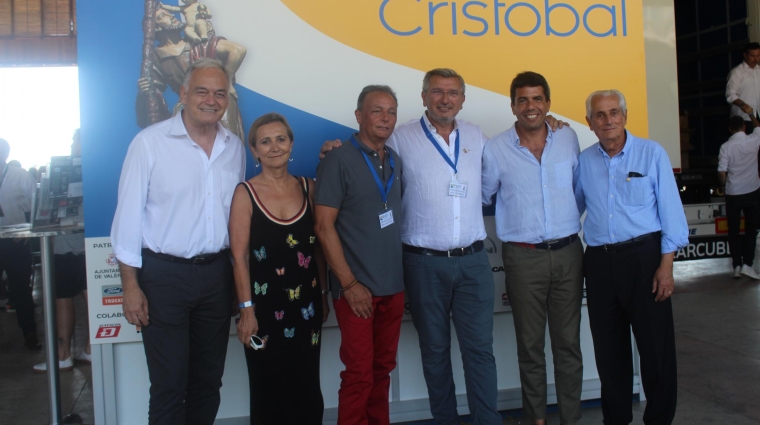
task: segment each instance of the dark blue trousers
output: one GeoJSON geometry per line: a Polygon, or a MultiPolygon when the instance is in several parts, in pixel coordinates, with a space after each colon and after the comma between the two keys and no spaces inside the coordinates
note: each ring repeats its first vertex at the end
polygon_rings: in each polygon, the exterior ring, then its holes
{"type": "Polygon", "coordinates": [[[178,264],[144,254],[139,283],[148,301],[150,323],[142,331],[150,381],[149,423],[153,425],[174,424],[213,424],[220,404],[220,394],[230,330],[230,320],[232,269],[228,256],[223,256],[208,265],[178,264]]]}

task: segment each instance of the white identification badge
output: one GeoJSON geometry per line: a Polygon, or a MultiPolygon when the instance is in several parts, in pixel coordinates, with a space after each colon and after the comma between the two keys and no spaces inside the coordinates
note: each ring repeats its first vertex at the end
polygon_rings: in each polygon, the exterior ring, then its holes
{"type": "Polygon", "coordinates": [[[381,229],[386,227],[394,223],[394,221],[392,209],[387,209],[389,210],[384,210],[379,214],[379,218],[380,224],[381,229]]]}
{"type": "Polygon", "coordinates": [[[449,185],[448,195],[456,197],[465,198],[467,193],[467,186],[466,182],[462,182],[457,179],[454,175],[449,185]]]}

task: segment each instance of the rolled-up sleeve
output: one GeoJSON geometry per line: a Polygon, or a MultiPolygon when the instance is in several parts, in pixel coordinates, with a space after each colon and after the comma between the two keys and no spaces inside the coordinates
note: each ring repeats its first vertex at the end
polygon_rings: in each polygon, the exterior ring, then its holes
{"type": "Polygon", "coordinates": [[[718,169],[719,172],[726,172],[728,169],[728,161],[727,148],[725,144],[721,146],[719,154],[718,169]]]}
{"type": "Polygon", "coordinates": [[[726,88],[726,98],[728,103],[732,104],[735,100],[740,99],[739,94],[739,89],[741,78],[741,73],[739,69],[734,69],[729,73],[728,82],[726,88]]]}
{"type": "Polygon", "coordinates": [[[688,245],[688,226],[675,179],[669,159],[663,148],[660,148],[656,156],[657,178],[657,207],[662,229],[661,248],[661,254],[673,252],[688,245]]]}
{"type": "Polygon", "coordinates": [[[138,268],[142,266],[141,250],[142,246],[144,213],[147,199],[151,162],[148,148],[145,141],[138,135],[131,144],[125,158],[120,178],[118,192],[118,201],[111,229],[111,240],[114,254],[119,261],[127,265],[138,268]]]}

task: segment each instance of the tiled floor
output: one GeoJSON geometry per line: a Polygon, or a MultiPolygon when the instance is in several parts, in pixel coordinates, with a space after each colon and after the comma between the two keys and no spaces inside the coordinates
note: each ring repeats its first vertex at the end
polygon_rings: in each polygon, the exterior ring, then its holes
{"type": "MultiPolygon", "coordinates": [[[[729,277],[730,260],[719,259],[675,264],[676,293],[673,297],[679,369],[679,404],[674,425],[725,424],[749,425],[760,424],[760,288],[760,283],[746,278],[734,280],[729,277]]],[[[44,353],[26,351],[13,313],[0,311],[0,424],[47,424],[48,420],[46,376],[32,372],[33,365],[44,360],[44,353]]],[[[92,388],[89,366],[76,366],[73,372],[62,373],[61,382],[63,412],[80,414],[86,423],[93,423],[92,388]]],[[[586,403],[580,425],[602,423],[601,410],[597,403],[586,403]]],[[[80,297],[77,301],[76,351],[84,346],[85,330],[83,325],[84,305],[80,297]]],[[[634,424],[640,424],[646,402],[633,402],[634,424]]],[[[520,411],[505,412],[504,424],[521,424],[520,411]]],[[[549,425],[559,424],[558,413],[552,411],[548,416],[549,425]]],[[[41,323],[41,311],[37,308],[38,323],[41,323]]],[[[431,420],[413,424],[432,424],[431,420]]],[[[39,300],[39,290],[34,295],[39,300]]],[[[468,424],[466,416],[462,422],[468,424]]]]}

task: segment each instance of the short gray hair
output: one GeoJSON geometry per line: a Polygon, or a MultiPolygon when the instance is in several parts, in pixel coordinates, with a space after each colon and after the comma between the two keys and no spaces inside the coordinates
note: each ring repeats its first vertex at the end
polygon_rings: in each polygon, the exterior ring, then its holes
{"type": "Polygon", "coordinates": [[[389,86],[385,85],[368,85],[364,87],[359,95],[357,102],[357,110],[361,110],[363,105],[364,100],[369,93],[378,92],[389,94],[394,100],[397,106],[398,104],[397,97],[395,93],[389,86]]]}
{"type": "Polygon", "coordinates": [[[590,121],[592,113],[592,100],[597,97],[607,97],[614,96],[618,98],[618,104],[621,111],[625,114],[627,113],[627,109],[626,100],[622,92],[618,90],[614,89],[608,90],[602,90],[596,91],[590,94],[586,100],[586,116],[590,121]]]}
{"type": "Polygon", "coordinates": [[[437,68],[427,72],[423,78],[423,82],[422,91],[427,92],[429,88],[430,79],[435,76],[438,76],[444,78],[457,78],[460,82],[462,94],[464,94],[466,89],[465,81],[462,76],[452,69],[446,68],[437,68]]]}
{"type": "Polygon", "coordinates": [[[182,85],[186,91],[189,90],[189,82],[193,73],[196,69],[215,68],[221,70],[225,75],[228,81],[228,89],[233,85],[233,74],[223,65],[221,61],[212,58],[204,57],[193,62],[188,68],[185,73],[182,85]]]}

